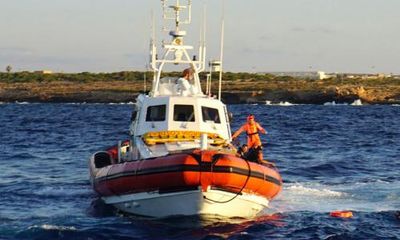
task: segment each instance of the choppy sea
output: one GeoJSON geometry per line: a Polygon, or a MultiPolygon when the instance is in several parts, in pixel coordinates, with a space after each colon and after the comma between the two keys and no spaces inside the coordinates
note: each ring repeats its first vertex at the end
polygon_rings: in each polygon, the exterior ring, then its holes
{"type": "Polygon", "coordinates": [[[124,215],[107,206],[97,199],[89,184],[87,162],[90,154],[104,146],[114,145],[118,140],[127,138],[131,108],[130,104],[32,104],[2,103],[0,107],[0,239],[400,239],[400,106],[357,106],[329,104],[325,106],[309,105],[233,105],[228,107],[234,114],[232,128],[237,129],[249,113],[255,113],[256,119],[268,130],[268,135],[263,136],[264,155],[278,166],[284,181],[283,191],[270,205],[263,215],[254,219],[221,219],[199,220],[192,217],[185,217],[157,220],[124,215]],[[353,210],[354,217],[349,219],[333,218],[328,214],[335,210],[353,210]]]}

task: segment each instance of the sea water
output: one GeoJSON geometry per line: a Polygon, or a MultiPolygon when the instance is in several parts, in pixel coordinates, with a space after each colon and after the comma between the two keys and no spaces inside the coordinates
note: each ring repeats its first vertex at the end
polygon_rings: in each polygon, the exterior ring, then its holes
{"type": "MultiPolygon", "coordinates": [[[[255,114],[257,120],[269,133],[261,136],[264,144],[264,156],[277,165],[284,181],[283,190],[259,218],[251,219],[218,219],[200,220],[193,217],[183,217],[158,220],[120,214],[100,201],[91,188],[88,178],[88,158],[94,152],[128,137],[128,128],[132,105],[125,104],[13,104],[1,103],[0,111],[0,239],[226,239],[400,239],[400,106],[302,105],[281,106],[277,105],[233,105],[228,108],[234,115],[232,130],[238,129],[249,113],[255,114]],[[335,210],[351,210],[355,216],[350,219],[330,218],[329,213],[335,210]]],[[[245,136],[241,136],[241,141],[245,142],[245,136]]]]}

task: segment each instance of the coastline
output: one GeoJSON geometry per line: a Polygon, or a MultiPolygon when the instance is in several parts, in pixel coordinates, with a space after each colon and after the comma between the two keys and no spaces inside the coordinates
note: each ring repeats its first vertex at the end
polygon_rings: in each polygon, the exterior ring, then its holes
{"type": "MultiPolygon", "coordinates": [[[[400,104],[400,79],[340,79],[308,80],[285,77],[260,76],[255,74],[235,75],[230,74],[227,79],[223,81],[223,88],[222,97],[224,102],[228,104],[261,103],[272,102],[270,103],[288,102],[296,104],[323,104],[328,102],[345,103],[351,103],[359,99],[366,104],[400,104]]],[[[77,80],[72,77],[80,74],[55,74],[48,80],[49,76],[42,76],[40,80],[28,81],[11,81],[4,78],[4,72],[0,76],[0,102],[33,102],[66,103],[70,102],[103,103],[110,103],[133,102],[138,94],[144,91],[143,86],[143,80],[138,80],[139,77],[128,79],[124,75],[123,80],[116,78],[95,80],[89,77],[96,74],[89,75],[88,81],[77,80]],[[64,79],[65,75],[69,77],[69,80],[64,79]]],[[[217,89],[217,82],[214,80],[212,89],[217,89]]]]}

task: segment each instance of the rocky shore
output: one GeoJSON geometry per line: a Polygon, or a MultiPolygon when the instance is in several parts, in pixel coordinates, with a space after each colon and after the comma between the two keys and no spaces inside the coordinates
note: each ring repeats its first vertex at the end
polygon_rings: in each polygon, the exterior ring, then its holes
{"type": "MultiPolygon", "coordinates": [[[[250,79],[244,80],[224,81],[223,86],[223,100],[228,104],[257,103],[264,103],[268,101],[272,103],[287,102],[299,104],[323,104],[327,102],[346,103],[351,103],[359,99],[365,104],[400,104],[400,80],[385,82],[367,82],[359,81],[350,83],[345,81],[311,81],[303,80],[267,81],[250,79]]],[[[21,83],[0,82],[0,102],[81,102],[94,103],[125,102],[133,102],[138,94],[143,91],[143,83],[138,81],[99,81],[83,82],[63,81],[41,82],[19,82],[21,83]]],[[[218,86],[214,85],[212,89],[216,90],[218,86]]]]}
{"type": "Polygon", "coordinates": [[[269,90],[233,92],[224,92],[223,95],[227,102],[236,104],[243,103],[261,103],[270,102],[272,103],[287,102],[298,104],[322,104],[330,102],[343,103],[352,103],[357,100],[361,100],[365,104],[400,104],[400,94],[399,90],[390,90],[365,88],[362,86],[357,87],[334,87],[327,89],[301,90],[302,89],[294,90],[278,90],[280,89],[269,90]]]}

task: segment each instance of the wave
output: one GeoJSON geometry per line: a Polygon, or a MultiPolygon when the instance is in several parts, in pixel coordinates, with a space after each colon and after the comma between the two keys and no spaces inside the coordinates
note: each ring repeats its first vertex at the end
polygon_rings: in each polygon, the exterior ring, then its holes
{"type": "Polygon", "coordinates": [[[41,224],[43,225],[34,225],[29,227],[28,229],[38,229],[49,230],[66,231],[77,231],[77,229],[75,227],[71,226],[62,226],[46,224],[41,224]]]}
{"type": "Polygon", "coordinates": [[[278,103],[272,103],[271,101],[267,100],[266,102],[265,100],[265,105],[278,106],[293,106],[298,104],[294,104],[287,101],[282,101],[278,103]]]}
{"type": "Polygon", "coordinates": [[[323,103],[325,104],[322,105],[327,106],[349,106],[347,105],[356,106],[361,106],[363,105],[361,100],[359,99],[356,100],[350,104],[346,103],[336,103],[335,101],[323,103]]]}
{"type": "Polygon", "coordinates": [[[295,185],[287,187],[286,190],[296,194],[307,195],[319,197],[342,197],[346,195],[346,193],[337,191],[330,190],[325,188],[320,189],[316,188],[306,187],[300,184],[295,184],[295,185]]]}
{"type": "Polygon", "coordinates": [[[349,104],[347,103],[337,103],[334,101],[330,102],[327,102],[322,105],[327,106],[344,106],[349,104]]]}
{"type": "Polygon", "coordinates": [[[339,208],[340,204],[346,199],[351,198],[346,192],[334,189],[330,186],[325,186],[320,184],[310,183],[295,183],[293,184],[285,184],[283,190],[277,198],[273,201],[272,201],[270,206],[273,211],[280,212],[293,212],[302,211],[325,212],[329,212],[339,208]]]}
{"type": "Polygon", "coordinates": [[[135,103],[133,102],[122,102],[118,103],[108,103],[108,105],[132,105],[135,103]]]}
{"type": "Polygon", "coordinates": [[[75,188],[54,187],[44,187],[37,190],[33,192],[33,194],[48,197],[64,197],[75,196],[73,197],[80,196],[88,196],[93,192],[88,188],[80,186],[76,186],[75,188]]]}
{"type": "Polygon", "coordinates": [[[84,105],[87,103],[85,102],[73,102],[69,103],[66,103],[66,105],[84,105]]]}
{"type": "Polygon", "coordinates": [[[368,212],[393,211],[399,209],[400,191],[400,184],[396,183],[389,183],[385,181],[376,181],[368,183],[361,181],[349,184],[327,185],[313,182],[307,183],[293,183],[285,184],[283,190],[277,198],[271,202],[271,207],[273,211],[284,212],[306,211],[319,212],[330,212],[336,210],[348,210],[368,212]]]}
{"type": "Polygon", "coordinates": [[[65,103],[67,105],[132,105],[135,103],[130,101],[131,102],[124,102],[114,103],[116,102],[103,103],[97,102],[99,103],[94,102],[94,103],[81,102],[77,102],[65,103]]]}
{"type": "Polygon", "coordinates": [[[356,100],[352,103],[349,105],[356,106],[362,106],[363,105],[361,100],[359,99],[356,100]]]}

